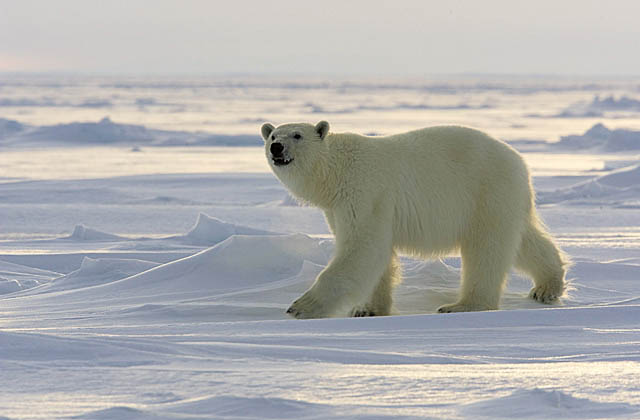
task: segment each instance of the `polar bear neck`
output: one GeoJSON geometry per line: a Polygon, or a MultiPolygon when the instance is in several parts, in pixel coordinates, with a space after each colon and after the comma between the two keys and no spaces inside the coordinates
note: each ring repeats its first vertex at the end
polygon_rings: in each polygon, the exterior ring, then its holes
{"type": "Polygon", "coordinates": [[[329,134],[323,141],[323,147],[315,149],[313,159],[308,159],[294,174],[280,178],[295,196],[305,202],[322,209],[334,208],[335,202],[338,198],[342,183],[348,169],[344,156],[353,156],[357,149],[352,138],[338,134],[329,134]]]}

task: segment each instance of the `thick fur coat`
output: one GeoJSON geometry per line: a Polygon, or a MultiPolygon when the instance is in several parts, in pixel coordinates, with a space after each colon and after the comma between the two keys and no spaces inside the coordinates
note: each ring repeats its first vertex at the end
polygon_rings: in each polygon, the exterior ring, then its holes
{"type": "Polygon", "coordinates": [[[477,130],[455,126],[432,127],[386,137],[370,137],[349,133],[329,133],[329,124],[323,121],[315,125],[303,123],[286,124],[276,127],[268,123],[262,127],[266,156],[276,176],[296,197],[323,210],[329,226],[336,239],[335,255],[307,292],[293,303],[287,312],[298,318],[387,315],[392,311],[392,289],[401,279],[396,252],[428,258],[459,252],[462,258],[462,282],[458,301],[438,308],[439,313],[497,309],[509,270],[514,266],[530,276],[535,285],[529,296],[543,303],[553,302],[563,294],[566,260],[538,218],[534,205],[534,194],[527,168],[522,158],[513,148],[477,130]]]}

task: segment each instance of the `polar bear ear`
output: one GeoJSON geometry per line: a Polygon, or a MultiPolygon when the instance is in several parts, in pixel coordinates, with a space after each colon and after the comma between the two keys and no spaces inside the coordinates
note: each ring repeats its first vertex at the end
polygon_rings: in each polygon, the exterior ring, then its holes
{"type": "Polygon", "coordinates": [[[266,123],[262,125],[261,129],[261,133],[264,140],[266,141],[275,128],[271,123],[266,123]]]}
{"type": "Polygon", "coordinates": [[[319,136],[321,140],[325,140],[324,139],[329,131],[329,123],[326,121],[320,121],[319,123],[315,125],[315,130],[316,132],[319,136]]]}

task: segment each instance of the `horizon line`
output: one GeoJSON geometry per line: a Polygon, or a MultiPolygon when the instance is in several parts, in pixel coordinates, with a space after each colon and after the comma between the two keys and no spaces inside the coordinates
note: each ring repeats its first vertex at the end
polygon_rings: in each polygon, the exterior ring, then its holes
{"type": "Polygon", "coordinates": [[[165,72],[159,71],[146,72],[138,71],[119,72],[113,71],[61,70],[44,70],[40,71],[30,70],[0,70],[0,76],[10,77],[15,76],[48,76],[120,77],[174,77],[179,78],[194,77],[217,77],[276,78],[290,77],[295,78],[327,78],[338,77],[342,78],[391,79],[430,79],[461,78],[465,79],[482,78],[539,79],[567,79],[571,78],[588,79],[610,79],[614,78],[631,79],[640,79],[640,74],[610,73],[536,73],[514,72],[464,72],[430,73],[370,73],[348,72],[231,72],[194,71],[184,72],[169,71],[165,72]]]}

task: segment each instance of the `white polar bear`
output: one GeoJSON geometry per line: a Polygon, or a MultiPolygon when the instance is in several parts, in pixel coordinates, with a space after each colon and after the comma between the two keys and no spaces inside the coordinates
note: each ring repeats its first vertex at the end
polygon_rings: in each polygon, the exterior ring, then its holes
{"type": "Polygon", "coordinates": [[[546,231],[535,210],[533,191],[527,167],[521,157],[513,148],[477,130],[455,126],[432,127],[401,134],[382,137],[370,137],[349,133],[329,133],[329,123],[322,121],[316,125],[301,123],[286,124],[275,127],[268,123],[262,126],[267,158],[276,176],[298,198],[322,209],[336,241],[334,257],[305,294],[294,302],[286,312],[297,318],[388,315],[392,307],[392,288],[401,278],[396,252],[425,257],[436,257],[459,251],[462,258],[462,283],[458,302],[439,307],[438,312],[497,310],[509,270],[513,266],[530,275],[535,283],[529,297],[548,304],[563,295],[566,259],[546,231]]]}

